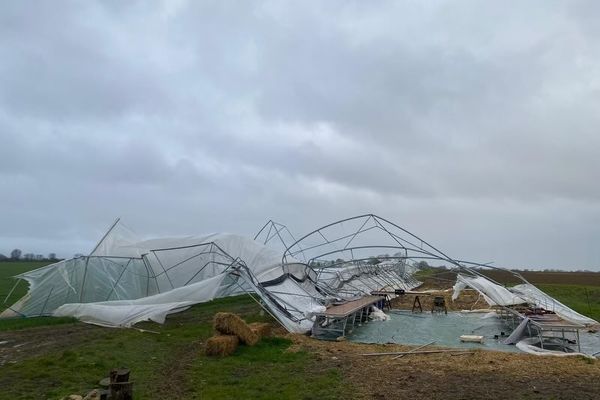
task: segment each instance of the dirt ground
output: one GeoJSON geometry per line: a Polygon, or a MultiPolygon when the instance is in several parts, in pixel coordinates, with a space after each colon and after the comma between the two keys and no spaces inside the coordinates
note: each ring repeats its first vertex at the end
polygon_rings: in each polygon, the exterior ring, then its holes
{"type": "Polygon", "coordinates": [[[542,357],[525,354],[518,354],[489,351],[476,351],[472,354],[453,355],[448,353],[436,354],[409,355],[393,361],[391,356],[366,357],[362,353],[404,351],[411,347],[399,345],[371,345],[346,342],[326,342],[299,335],[287,335],[295,342],[290,351],[306,350],[314,353],[326,364],[334,364],[343,371],[343,375],[356,389],[356,398],[363,399],[571,399],[600,399],[600,362],[587,360],[579,357],[542,357]]]}
{"type": "MultiPolygon", "coordinates": [[[[372,345],[344,342],[325,342],[312,339],[305,336],[289,335],[295,343],[291,350],[302,349],[316,353],[323,362],[336,364],[357,390],[356,398],[369,399],[552,399],[600,399],[600,362],[577,357],[542,357],[534,355],[481,350],[468,354],[431,354],[409,355],[393,361],[393,356],[363,357],[363,353],[405,351],[412,347],[392,344],[372,345]]],[[[490,308],[484,299],[474,290],[463,290],[458,298],[453,302],[450,280],[427,279],[417,291],[431,290],[431,296],[419,296],[424,313],[430,312],[434,296],[444,296],[449,311],[455,311],[490,308]]],[[[412,310],[415,295],[405,295],[392,299],[392,308],[412,310]]]]}
{"type": "MultiPolygon", "coordinates": [[[[489,306],[478,292],[470,289],[463,290],[455,301],[452,301],[452,289],[441,289],[427,292],[431,295],[419,295],[419,300],[421,304],[423,312],[431,312],[434,297],[440,296],[445,298],[445,301],[448,311],[455,311],[479,309],[487,309],[489,306]]],[[[415,295],[402,295],[391,300],[392,308],[399,309],[411,310],[415,300],[415,295]]],[[[419,291],[425,289],[419,288],[419,291]]]]}
{"type": "Polygon", "coordinates": [[[46,327],[40,327],[14,331],[0,332],[0,367],[7,363],[16,362],[28,358],[32,358],[49,352],[58,349],[67,348],[73,344],[78,344],[83,342],[89,337],[99,338],[110,333],[110,329],[86,324],[79,324],[73,325],[69,324],[46,327]]]}

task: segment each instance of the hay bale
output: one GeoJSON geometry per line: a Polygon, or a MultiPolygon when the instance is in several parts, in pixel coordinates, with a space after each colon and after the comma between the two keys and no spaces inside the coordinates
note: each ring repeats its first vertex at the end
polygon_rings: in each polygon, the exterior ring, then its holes
{"type": "Polygon", "coordinates": [[[215,335],[207,340],[205,348],[205,354],[209,356],[228,356],[234,353],[238,346],[239,342],[239,338],[234,335],[215,335]]]}
{"type": "Polygon", "coordinates": [[[260,338],[271,336],[271,330],[272,332],[271,324],[267,323],[264,323],[256,322],[254,323],[250,323],[249,326],[252,331],[260,338]]]}
{"type": "Polygon", "coordinates": [[[235,335],[244,343],[251,346],[257,343],[259,339],[258,335],[251,330],[250,328],[238,315],[230,313],[217,313],[214,318],[214,329],[218,332],[227,335],[235,335]]]}

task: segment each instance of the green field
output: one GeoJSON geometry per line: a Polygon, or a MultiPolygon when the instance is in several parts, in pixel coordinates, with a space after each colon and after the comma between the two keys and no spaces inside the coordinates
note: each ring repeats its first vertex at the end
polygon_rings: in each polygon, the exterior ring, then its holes
{"type": "MultiPolygon", "coordinates": [[[[267,399],[277,398],[294,399],[333,399],[346,392],[337,369],[323,366],[314,355],[302,351],[288,352],[291,341],[280,338],[268,338],[255,347],[239,347],[234,357],[223,359],[206,357],[202,353],[203,342],[212,334],[212,317],[218,311],[231,311],[242,315],[248,322],[269,321],[269,317],[263,316],[257,304],[246,295],[199,305],[170,317],[164,325],[145,323],[139,326],[158,333],[144,333],[131,329],[113,329],[94,327],[78,322],[71,318],[36,318],[0,320],[0,341],[10,339],[12,334],[23,340],[25,353],[29,342],[49,342],[42,352],[35,351],[14,363],[2,365],[0,360],[0,399],[58,398],[73,393],[81,394],[97,386],[97,382],[112,368],[126,366],[132,370],[132,380],[148,383],[135,386],[136,398],[147,399],[183,398],[196,399],[206,398],[217,399],[244,398],[267,399]],[[57,337],[66,339],[63,345],[52,345],[57,337]]],[[[41,262],[0,262],[0,291],[7,294],[15,282],[11,276],[49,264],[41,262]]],[[[20,289],[17,299],[27,291],[25,283],[20,289]]]]}
{"type": "Polygon", "coordinates": [[[594,286],[573,285],[553,284],[538,284],[537,287],[551,296],[570,307],[581,314],[588,316],[600,322],[600,286],[594,286]]]}
{"type": "MultiPolygon", "coordinates": [[[[0,262],[0,313],[11,304],[5,304],[5,298],[13,288],[16,282],[12,277],[27,271],[39,268],[54,262],[52,261],[9,261],[5,262],[0,262]]],[[[28,286],[26,282],[21,281],[12,294],[9,303],[17,300],[27,293],[28,286]]]]}
{"type": "MultiPolygon", "coordinates": [[[[145,323],[140,326],[158,333],[143,333],[133,329],[116,329],[93,327],[81,323],[37,328],[18,332],[17,339],[27,343],[44,329],[48,336],[36,341],[36,345],[44,345],[44,340],[49,342],[43,351],[32,349],[32,353],[17,361],[0,367],[0,399],[57,399],[72,393],[83,393],[97,386],[97,382],[112,368],[125,366],[131,369],[131,379],[139,383],[133,387],[137,399],[223,399],[242,398],[265,399],[325,399],[344,398],[345,389],[340,373],[335,367],[324,365],[312,354],[302,351],[288,351],[292,341],[284,338],[266,338],[254,347],[240,346],[234,356],[223,359],[206,357],[203,353],[203,343],[212,333],[212,318],[216,311],[233,311],[243,316],[249,322],[270,320],[260,313],[260,308],[246,295],[202,304],[170,317],[164,325],[145,323]],[[61,343],[53,345],[58,337],[61,343]]],[[[5,333],[4,340],[11,339],[5,333]]]]}

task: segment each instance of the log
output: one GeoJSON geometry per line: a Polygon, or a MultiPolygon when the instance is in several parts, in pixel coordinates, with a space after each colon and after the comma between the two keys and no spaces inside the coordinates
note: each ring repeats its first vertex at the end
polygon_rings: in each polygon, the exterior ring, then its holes
{"type": "Polygon", "coordinates": [[[109,387],[111,397],[111,400],[133,400],[133,382],[129,381],[130,370],[126,368],[120,368],[111,370],[109,376],[110,380],[109,387]]]}

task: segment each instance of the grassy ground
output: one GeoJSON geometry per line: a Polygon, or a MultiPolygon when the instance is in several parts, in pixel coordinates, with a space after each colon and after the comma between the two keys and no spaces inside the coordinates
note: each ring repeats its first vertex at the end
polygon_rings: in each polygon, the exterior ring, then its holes
{"type": "Polygon", "coordinates": [[[538,284],[537,286],[546,293],[580,313],[590,317],[600,322],[600,286],[569,285],[557,284],[538,284]]]}
{"type": "MultiPolygon", "coordinates": [[[[196,306],[184,312],[171,316],[164,325],[145,323],[143,327],[160,333],[143,333],[133,329],[112,329],[95,327],[79,323],[35,328],[22,331],[0,331],[0,340],[9,340],[10,347],[24,343],[0,369],[0,399],[56,399],[72,393],[83,393],[97,386],[97,382],[112,368],[126,366],[132,370],[131,379],[138,383],[135,387],[136,399],[220,399],[243,398],[268,399],[276,398],[295,399],[335,399],[344,394],[341,376],[335,368],[329,368],[318,361],[315,356],[304,351],[287,352],[291,342],[283,338],[267,338],[255,347],[240,347],[232,358],[221,359],[209,358],[203,355],[203,342],[212,335],[211,319],[216,311],[236,311],[248,321],[264,321],[268,318],[261,315],[259,307],[246,296],[222,299],[196,306]]],[[[0,320],[0,329],[6,322],[0,320]]]]}
{"type": "MultiPolygon", "coordinates": [[[[9,305],[4,303],[6,297],[15,285],[16,280],[11,277],[53,263],[52,261],[9,261],[7,262],[0,262],[0,313],[9,305]]],[[[17,300],[26,294],[28,287],[27,283],[22,280],[16,288],[8,302],[10,303],[17,300]]]]}
{"type": "Polygon", "coordinates": [[[77,319],[70,317],[35,317],[33,318],[12,318],[4,320],[0,320],[0,332],[5,331],[10,331],[26,329],[41,326],[48,326],[66,324],[72,324],[77,323],[77,319]]]}

